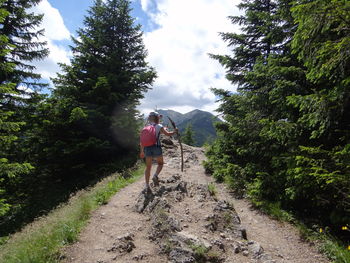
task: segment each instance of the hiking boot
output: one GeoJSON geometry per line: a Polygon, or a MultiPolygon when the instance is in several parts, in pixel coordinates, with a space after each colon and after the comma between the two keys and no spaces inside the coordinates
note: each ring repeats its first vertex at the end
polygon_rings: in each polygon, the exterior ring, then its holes
{"type": "Polygon", "coordinates": [[[150,186],[149,185],[145,185],[141,193],[146,194],[151,193],[152,192],[150,186]]]}
{"type": "Polygon", "coordinates": [[[159,180],[158,176],[154,175],[152,178],[152,179],[154,186],[159,186],[159,180]]]}

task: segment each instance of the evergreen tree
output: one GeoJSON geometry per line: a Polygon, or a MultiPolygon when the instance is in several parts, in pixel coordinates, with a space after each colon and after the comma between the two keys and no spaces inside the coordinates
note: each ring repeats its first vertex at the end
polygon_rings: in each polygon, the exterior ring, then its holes
{"type": "Polygon", "coordinates": [[[54,120],[51,127],[45,130],[50,141],[45,144],[49,147],[48,152],[54,152],[53,156],[41,156],[41,162],[52,164],[55,170],[63,169],[65,174],[90,172],[100,167],[107,171],[115,169],[121,166],[122,160],[129,158],[129,163],[136,159],[138,128],[136,107],[145,92],[149,89],[156,75],[153,69],[149,67],[145,59],[147,54],[142,39],[141,25],[135,25],[135,21],[130,15],[130,2],[126,0],[96,0],[84,21],[84,27],[78,31],[79,39],[74,39],[73,56],[71,60],[71,65],[62,65],[63,73],[58,75],[54,80],[56,88],[50,101],[53,106],[52,112],[54,120]]]}
{"type": "Polygon", "coordinates": [[[194,137],[194,132],[192,126],[192,124],[188,124],[185,130],[183,137],[182,136],[183,141],[185,144],[193,146],[195,144],[194,137]]]}
{"type": "Polygon", "coordinates": [[[10,72],[0,71],[0,83],[6,83],[11,82],[16,84],[15,91],[19,94],[29,94],[25,90],[18,88],[22,85],[33,87],[41,87],[46,85],[39,83],[41,76],[34,72],[35,68],[31,62],[45,58],[48,54],[48,50],[45,46],[46,42],[40,40],[44,33],[44,29],[38,29],[42,21],[43,15],[38,15],[28,12],[28,9],[38,4],[42,0],[7,0],[2,2],[0,7],[10,13],[3,21],[0,28],[0,34],[6,36],[10,45],[11,51],[6,54],[0,54],[0,63],[12,63],[16,67],[10,72]]]}
{"type": "Polygon", "coordinates": [[[228,46],[233,48],[234,56],[224,55],[211,55],[211,57],[218,60],[227,70],[227,79],[234,84],[238,84],[239,88],[247,90],[255,88],[245,80],[246,74],[252,71],[258,59],[265,62],[271,53],[277,54],[284,52],[285,47],[282,43],[289,41],[291,36],[290,27],[291,20],[286,19],[285,9],[287,9],[290,1],[282,0],[278,1],[268,0],[259,0],[255,1],[247,0],[243,0],[238,6],[238,8],[245,11],[245,15],[228,17],[232,23],[240,25],[241,33],[221,33],[223,40],[228,42],[228,46]]]}
{"type": "Polygon", "coordinates": [[[327,224],[338,226],[349,222],[350,196],[350,172],[348,164],[350,160],[350,122],[349,118],[350,110],[350,57],[348,53],[350,40],[350,30],[348,26],[350,22],[350,2],[338,0],[326,1],[313,0],[315,1],[296,1],[292,12],[299,27],[293,39],[293,50],[306,67],[308,80],[316,85],[313,92],[303,96],[294,95],[289,98],[289,103],[295,107],[300,113],[297,122],[310,132],[310,143],[301,145],[299,154],[295,158],[295,168],[290,171],[291,176],[289,188],[295,199],[304,199],[306,193],[312,201],[312,205],[320,211],[327,224]],[[303,187],[299,187],[302,181],[303,187]]]}
{"type": "MultiPolygon", "coordinates": [[[[11,156],[12,161],[16,161],[20,163],[28,163],[30,157],[27,154],[31,147],[35,148],[34,145],[27,144],[28,148],[24,148],[24,141],[28,139],[28,134],[32,128],[31,116],[36,106],[34,102],[44,98],[36,92],[42,87],[47,86],[40,81],[41,76],[35,72],[34,61],[44,59],[48,54],[48,49],[44,46],[47,44],[39,39],[44,35],[44,30],[38,29],[42,21],[43,15],[36,15],[28,10],[40,2],[40,0],[31,0],[27,1],[19,0],[6,0],[0,2],[0,8],[8,14],[2,18],[0,29],[0,34],[2,38],[0,49],[0,62],[4,69],[0,71],[0,85],[8,90],[1,93],[0,106],[7,122],[21,124],[15,128],[11,128],[11,132],[7,130],[9,136],[16,139],[11,148],[4,147],[1,154],[11,156]]],[[[18,178],[15,180],[5,180],[6,186],[11,193],[14,200],[18,199],[16,195],[23,196],[23,192],[18,192],[18,184],[23,178],[18,178]]]]}
{"type": "Polygon", "coordinates": [[[222,35],[234,52],[231,56],[211,55],[227,69],[227,78],[234,84],[238,84],[238,94],[233,94],[223,90],[213,90],[222,102],[218,110],[223,114],[225,122],[217,124],[218,138],[207,152],[208,160],[204,166],[219,180],[225,180],[233,187],[237,194],[247,193],[257,205],[261,205],[266,200],[284,208],[301,214],[318,223],[333,225],[335,230],[348,221],[350,180],[348,167],[345,163],[349,163],[349,97],[349,28],[348,30],[350,7],[348,3],[340,0],[260,1],[246,0],[239,6],[245,10],[244,16],[231,18],[234,23],[240,24],[242,33],[237,34],[227,33],[222,35]]]}
{"type": "Polygon", "coordinates": [[[285,180],[281,180],[279,174],[275,172],[274,166],[285,166],[286,162],[283,156],[286,151],[292,151],[297,147],[296,134],[296,127],[293,121],[295,117],[295,112],[291,106],[286,105],[285,101],[289,95],[302,93],[308,88],[304,72],[297,60],[291,53],[290,46],[290,38],[295,29],[290,10],[291,2],[286,0],[274,1],[260,0],[262,1],[244,1],[238,6],[245,11],[245,15],[238,17],[230,17],[233,23],[240,24],[242,33],[222,33],[223,38],[233,50],[233,56],[211,55],[216,59],[227,69],[227,78],[234,84],[238,84],[239,94],[231,94],[223,90],[213,90],[220,99],[222,103],[218,111],[224,114],[226,122],[216,125],[220,139],[216,142],[220,145],[208,153],[213,158],[210,162],[214,171],[217,166],[216,174],[221,181],[225,175],[236,175],[233,181],[237,185],[236,189],[241,193],[250,184],[256,181],[257,172],[264,178],[266,185],[256,184],[264,188],[254,192],[273,199],[279,199],[283,194],[285,180]],[[235,164],[234,168],[228,164],[235,164]],[[285,139],[286,135],[291,140],[285,139]]]}
{"type": "MultiPolygon", "coordinates": [[[[22,163],[16,162],[16,157],[12,152],[14,144],[17,139],[18,132],[23,124],[22,122],[12,121],[11,117],[15,112],[7,110],[4,106],[8,101],[8,97],[18,95],[15,90],[16,84],[7,80],[0,83],[0,135],[1,133],[0,140],[0,216],[2,216],[8,212],[10,205],[7,200],[8,196],[5,191],[6,185],[10,184],[17,177],[21,175],[26,174],[33,168],[29,163],[22,163]]],[[[13,46],[8,36],[0,32],[0,56],[3,58],[10,55],[13,48],[13,46]]],[[[3,76],[12,74],[15,70],[14,64],[2,59],[0,61],[0,71],[3,76]]],[[[0,23],[3,23],[7,19],[10,14],[10,12],[3,8],[0,8],[0,23]]],[[[0,6],[3,6],[5,0],[0,0],[0,6]]]]}

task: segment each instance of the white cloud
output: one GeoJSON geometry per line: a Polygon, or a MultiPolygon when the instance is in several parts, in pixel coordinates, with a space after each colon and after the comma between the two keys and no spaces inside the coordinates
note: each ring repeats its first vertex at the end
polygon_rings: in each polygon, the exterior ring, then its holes
{"type": "Polygon", "coordinates": [[[148,10],[150,4],[150,0],[139,0],[141,1],[141,5],[143,10],[146,11],[148,10]]]}
{"type": "Polygon", "coordinates": [[[45,29],[45,34],[48,39],[53,40],[65,40],[70,38],[70,34],[69,30],[65,27],[63,19],[58,9],[52,7],[50,3],[46,0],[42,0],[35,8],[37,13],[43,13],[44,15],[42,25],[45,29]]]}
{"type": "Polygon", "coordinates": [[[140,108],[143,113],[156,107],[161,108],[169,108],[183,112],[197,108],[205,110],[212,111],[216,108],[215,97],[210,91],[211,87],[234,90],[235,89],[225,78],[225,71],[219,63],[209,57],[207,53],[222,54],[230,54],[227,45],[218,34],[218,32],[227,32],[238,31],[238,28],[233,25],[227,17],[240,14],[236,6],[241,0],[175,0],[141,0],[142,8],[146,11],[158,28],[151,32],[145,33],[144,41],[149,53],[148,59],[151,65],[155,67],[158,73],[158,78],[155,83],[153,90],[147,93],[145,98],[142,102],[140,108]],[[152,8],[156,5],[157,9],[152,8]]]}
{"type": "Polygon", "coordinates": [[[70,40],[71,35],[69,31],[66,27],[64,23],[63,19],[58,9],[52,7],[48,0],[42,0],[39,4],[32,9],[33,12],[39,14],[44,14],[43,21],[41,27],[45,29],[45,36],[39,39],[42,41],[47,41],[47,48],[49,48],[50,52],[49,56],[43,60],[34,62],[34,64],[37,68],[37,72],[41,74],[43,78],[48,80],[51,77],[55,77],[57,72],[61,71],[57,63],[69,63],[70,51],[62,44],[58,44],[62,41],[70,40]]]}

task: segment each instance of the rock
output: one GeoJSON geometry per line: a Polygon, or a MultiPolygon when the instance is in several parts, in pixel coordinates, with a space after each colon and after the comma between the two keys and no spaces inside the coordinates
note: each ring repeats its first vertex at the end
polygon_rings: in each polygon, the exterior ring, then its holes
{"type": "Polygon", "coordinates": [[[166,211],[168,211],[170,207],[170,206],[167,200],[163,198],[155,197],[149,204],[147,208],[148,212],[152,212],[156,206],[157,207],[163,209],[166,211]]]}
{"type": "Polygon", "coordinates": [[[246,250],[241,253],[245,256],[248,256],[249,254],[250,253],[246,250]]]}
{"type": "Polygon", "coordinates": [[[115,239],[119,240],[123,240],[132,241],[134,238],[134,234],[130,233],[128,233],[122,236],[119,236],[115,239]]]}
{"type": "Polygon", "coordinates": [[[171,139],[167,138],[165,138],[161,140],[161,143],[166,145],[170,145],[170,146],[174,145],[174,143],[171,139]]]}
{"type": "Polygon", "coordinates": [[[172,249],[169,254],[169,258],[170,262],[175,263],[192,263],[196,262],[194,255],[194,254],[191,250],[185,249],[179,247],[175,247],[177,248],[172,249]]]}
{"type": "Polygon", "coordinates": [[[119,252],[120,254],[129,253],[136,247],[132,240],[133,240],[133,234],[127,234],[123,236],[117,238],[117,240],[113,245],[111,248],[107,249],[107,252],[119,252]]]}
{"type": "Polygon", "coordinates": [[[242,251],[241,246],[239,244],[235,244],[233,247],[233,249],[236,254],[242,251]]]}
{"type": "Polygon", "coordinates": [[[172,176],[166,180],[166,183],[174,183],[180,180],[181,178],[182,177],[178,174],[176,174],[172,176]]]}
{"type": "Polygon", "coordinates": [[[181,231],[182,229],[180,224],[178,220],[173,217],[168,217],[168,220],[167,221],[169,225],[171,230],[174,231],[181,231]]]}
{"type": "Polygon", "coordinates": [[[142,260],[146,258],[148,255],[144,254],[139,254],[141,255],[137,255],[133,257],[133,260],[136,261],[142,260]]]}
{"type": "Polygon", "coordinates": [[[245,228],[242,228],[240,229],[241,233],[243,239],[247,240],[247,232],[245,228]]]}
{"type": "Polygon", "coordinates": [[[151,190],[147,191],[142,191],[139,195],[136,201],[135,208],[137,212],[141,213],[144,211],[148,204],[152,202],[154,198],[154,195],[151,190]]]}
{"type": "Polygon", "coordinates": [[[224,233],[220,233],[220,237],[223,238],[225,238],[226,237],[224,233]]]}
{"type": "Polygon", "coordinates": [[[264,250],[260,244],[254,241],[250,241],[249,243],[248,241],[248,249],[252,254],[254,257],[255,258],[259,257],[264,251],[264,250]]]}
{"type": "Polygon", "coordinates": [[[225,247],[224,243],[220,240],[215,240],[211,242],[213,243],[212,244],[225,251],[225,247]]]}
{"type": "Polygon", "coordinates": [[[201,239],[198,237],[185,231],[184,231],[176,233],[173,237],[173,239],[181,241],[180,242],[180,243],[188,244],[192,244],[198,246],[203,246],[207,249],[211,249],[212,247],[212,245],[208,242],[203,239],[201,239]]]}
{"type": "Polygon", "coordinates": [[[214,211],[232,210],[233,210],[233,207],[228,202],[224,200],[225,201],[219,200],[221,201],[218,201],[214,209],[214,211]]]}

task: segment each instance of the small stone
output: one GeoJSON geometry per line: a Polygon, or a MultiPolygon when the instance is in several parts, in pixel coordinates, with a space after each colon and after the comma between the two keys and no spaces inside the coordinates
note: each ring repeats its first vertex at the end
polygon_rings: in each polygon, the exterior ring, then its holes
{"type": "Polygon", "coordinates": [[[220,237],[223,238],[225,238],[226,237],[224,233],[220,233],[220,237]]]}
{"type": "Polygon", "coordinates": [[[217,240],[215,240],[211,242],[212,244],[217,246],[218,247],[223,250],[225,250],[225,246],[224,245],[222,242],[223,241],[217,240]]]}
{"type": "Polygon", "coordinates": [[[245,228],[241,228],[240,231],[241,231],[241,235],[243,239],[247,240],[247,232],[245,228]]]}
{"type": "Polygon", "coordinates": [[[188,228],[190,226],[186,224],[183,225],[184,228],[188,228]]]}
{"type": "Polygon", "coordinates": [[[99,232],[104,233],[104,230],[102,229],[99,230],[101,231],[99,232]]]}
{"type": "Polygon", "coordinates": [[[241,247],[238,245],[234,245],[234,251],[236,254],[240,252],[241,252],[241,247]]]}
{"type": "Polygon", "coordinates": [[[264,250],[260,244],[256,242],[252,241],[254,243],[248,242],[248,246],[249,250],[253,255],[255,257],[256,257],[260,256],[263,252],[264,250]]]}
{"type": "Polygon", "coordinates": [[[244,250],[242,254],[245,256],[248,256],[249,254],[250,253],[246,250],[244,250]]]}

